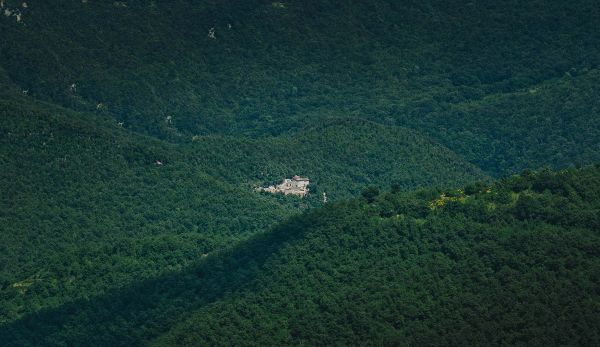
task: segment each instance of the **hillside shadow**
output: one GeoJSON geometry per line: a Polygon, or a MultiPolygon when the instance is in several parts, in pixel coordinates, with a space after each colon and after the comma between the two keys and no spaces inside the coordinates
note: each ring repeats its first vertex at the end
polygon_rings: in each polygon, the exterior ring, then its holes
{"type": "Polygon", "coordinates": [[[55,345],[78,345],[127,346],[140,345],[163,332],[190,313],[202,307],[234,293],[245,290],[251,290],[253,285],[252,281],[265,265],[270,256],[282,246],[301,238],[309,225],[322,224],[325,220],[326,211],[320,209],[307,212],[303,215],[291,218],[269,232],[257,236],[239,245],[202,259],[198,264],[180,272],[171,273],[155,278],[138,282],[128,287],[112,290],[101,296],[87,299],[80,299],[53,309],[46,309],[0,327],[0,341],[6,346],[55,345]]]}

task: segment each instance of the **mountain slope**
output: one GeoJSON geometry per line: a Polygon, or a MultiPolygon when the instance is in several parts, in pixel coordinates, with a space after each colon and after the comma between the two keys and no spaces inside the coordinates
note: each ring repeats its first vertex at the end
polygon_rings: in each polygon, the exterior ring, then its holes
{"type": "Polygon", "coordinates": [[[544,171],[512,177],[492,185],[471,185],[462,190],[421,192],[409,194],[389,194],[334,204],[292,218],[272,231],[226,251],[211,255],[194,267],[112,292],[108,295],[66,305],[0,328],[0,337],[15,344],[45,344],[141,345],[157,335],[154,345],[309,344],[426,344],[430,345],[467,344],[562,344],[595,345],[600,338],[597,322],[597,282],[600,265],[594,254],[599,245],[600,171],[597,167],[555,173],[544,171]]]}
{"type": "Polygon", "coordinates": [[[0,286],[5,290],[23,284],[25,288],[2,297],[0,321],[5,322],[23,314],[79,297],[93,295],[112,287],[126,285],[134,280],[149,277],[184,266],[191,260],[263,229],[293,212],[287,205],[221,181],[206,174],[176,147],[154,140],[130,134],[115,125],[47,104],[37,103],[27,97],[0,100],[0,158],[2,165],[0,176],[0,213],[1,225],[0,286]]]}
{"type": "Polygon", "coordinates": [[[404,190],[422,187],[460,185],[477,180],[488,180],[487,176],[478,169],[447,149],[409,129],[385,126],[365,120],[349,118],[329,120],[304,127],[297,134],[257,139],[245,139],[209,136],[195,138],[191,154],[201,162],[216,163],[205,169],[212,175],[233,182],[244,182],[250,186],[277,182],[283,177],[300,174],[311,178],[313,192],[320,196],[324,191],[330,200],[357,196],[366,185],[389,187],[391,183],[404,190]]]}
{"type": "Polygon", "coordinates": [[[1,299],[0,322],[9,322],[23,315],[80,298],[98,295],[112,288],[126,286],[138,280],[185,267],[205,255],[267,229],[275,223],[308,207],[322,204],[321,192],[327,192],[330,201],[357,194],[366,184],[389,185],[394,182],[404,189],[433,184],[455,186],[474,180],[485,180],[486,176],[451,152],[407,130],[392,130],[364,122],[354,121],[329,124],[317,131],[308,130],[297,137],[283,137],[255,140],[228,138],[199,138],[191,144],[172,144],[136,134],[99,115],[76,112],[6,90],[0,100],[0,158],[3,168],[0,174],[0,216],[1,222],[0,287],[9,291],[1,299]],[[313,194],[307,199],[260,194],[253,191],[254,186],[279,180],[294,174],[308,174],[313,181],[313,194]],[[329,134],[328,140],[320,137],[322,133],[329,134]]]}
{"type": "Polygon", "coordinates": [[[560,167],[584,163],[593,163],[600,160],[600,134],[594,125],[600,122],[600,90],[597,86],[600,82],[600,71],[596,69],[588,71],[579,71],[515,92],[491,95],[480,100],[447,104],[431,100],[431,104],[436,110],[427,114],[420,113],[416,107],[410,122],[418,123],[417,128],[477,166],[494,175],[508,175],[526,168],[538,168],[544,166],[560,167]]]}
{"type": "Polygon", "coordinates": [[[178,142],[194,135],[266,136],[292,132],[329,117],[355,117],[415,129],[448,147],[496,177],[540,164],[539,156],[551,156],[543,163],[561,167],[598,160],[599,131],[592,125],[600,121],[596,103],[600,36],[596,28],[600,22],[600,12],[594,1],[504,1],[480,0],[467,3],[459,1],[335,1],[187,1],[163,2],[138,0],[125,2],[71,1],[56,3],[32,1],[23,9],[20,1],[5,0],[6,7],[22,11],[22,21],[0,15],[0,26],[4,38],[0,44],[0,64],[14,83],[33,96],[72,108],[105,114],[124,124],[126,128],[178,142]],[[575,121],[567,126],[556,126],[565,113],[575,121]],[[562,79],[567,74],[577,79],[571,83],[562,79]],[[540,87],[538,94],[527,92],[540,87]]]}
{"type": "Polygon", "coordinates": [[[506,0],[442,1],[229,0],[31,1],[0,0],[0,341],[21,345],[243,344],[252,341],[264,344],[500,344],[598,344],[597,311],[598,169],[528,172],[489,185],[490,179],[544,166],[557,169],[600,161],[600,30],[600,9],[595,1],[506,0]],[[255,192],[255,187],[272,184],[297,173],[311,179],[311,193],[306,199],[255,192]],[[463,191],[451,189],[476,181],[463,191]],[[405,194],[416,187],[430,190],[405,194]],[[389,186],[394,193],[378,195],[389,186]]]}
{"type": "Polygon", "coordinates": [[[261,272],[249,284],[249,289],[205,306],[156,341],[153,345],[224,345],[252,343],[262,345],[332,344],[475,345],[556,344],[596,345],[600,339],[597,286],[600,264],[596,251],[600,245],[600,202],[597,197],[600,189],[600,170],[596,168],[555,174],[546,171],[502,181],[490,187],[472,186],[463,191],[446,192],[445,198],[433,201],[435,208],[428,206],[427,195],[422,193],[413,196],[383,195],[369,205],[357,202],[337,206],[320,215],[307,216],[301,239],[285,242],[261,268],[261,272]]]}

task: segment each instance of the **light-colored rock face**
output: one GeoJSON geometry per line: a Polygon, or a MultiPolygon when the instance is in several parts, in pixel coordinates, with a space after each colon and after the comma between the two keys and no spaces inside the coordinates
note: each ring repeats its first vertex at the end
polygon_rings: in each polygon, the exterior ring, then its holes
{"type": "Polygon", "coordinates": [[[23,2],[20,7],[10,8],[8,4],[4,3],[6,2],[2,0],[0,0],[0,9],[4,9],[1,13],[6,17],[10,18],[14,18],[16,22],[21,22],[23,18],[23,12],[21,12],[21,8],[25,11],[27,10],[29,6],[26,2],[23,2]]]}
{"type": "Polygon", "coordinates": [[[309,193],[309,189],[307,188],[310,183],[308,179],[299,177],[300,176],[295,176],[291,179],[284,179],[280,185],[274,186],[270,186],[266,188],[257,188],[256,191],[262,191],[272,193],[282,193],[285,195],[295,195],[303,197],[309,193]]]}

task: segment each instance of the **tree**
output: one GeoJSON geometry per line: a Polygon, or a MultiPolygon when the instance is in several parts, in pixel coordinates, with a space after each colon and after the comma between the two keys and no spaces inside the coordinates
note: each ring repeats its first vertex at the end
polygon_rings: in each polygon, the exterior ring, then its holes
{"type": "Polygon", "coordinates": [[[374,202],[376,198],[379,194],[379,190],[378,188],[373,186],[370,186],[368,187],[362,191],[361,196],[366,199],[368,203],[370,203],[374,202]]]}

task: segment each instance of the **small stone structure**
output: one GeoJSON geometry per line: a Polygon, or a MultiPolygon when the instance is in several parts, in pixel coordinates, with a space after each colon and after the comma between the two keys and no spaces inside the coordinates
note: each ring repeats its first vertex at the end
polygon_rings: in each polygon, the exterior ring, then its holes
{"type": "Polygon", "coordinates": [[[284,179],[282,183],[276,186],[262,187],[256,188],[256,191],[262,191],[272,193],[282,193],[286,195],[290,194],[295,195],[302,197],[306,196],[309,192],[308,186],[310,182],[308,178],[303,178],[297,175],[289,179],[284,179]]]}

